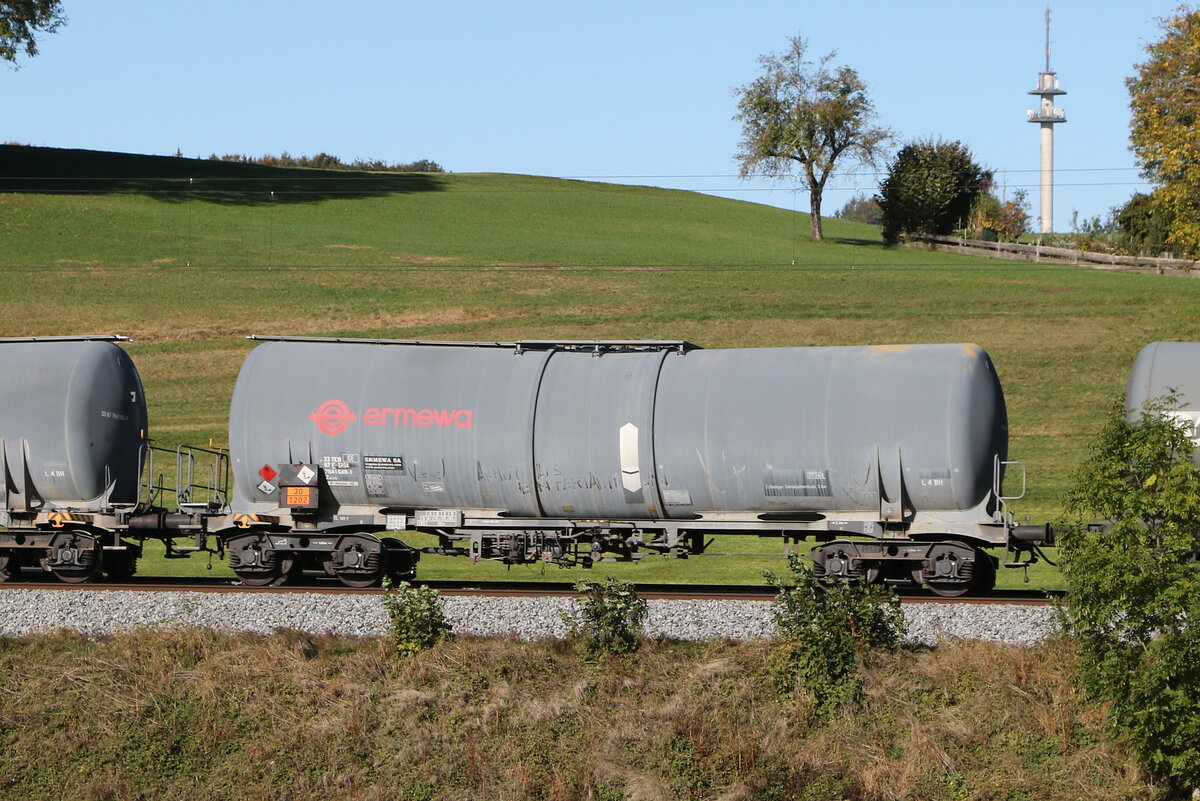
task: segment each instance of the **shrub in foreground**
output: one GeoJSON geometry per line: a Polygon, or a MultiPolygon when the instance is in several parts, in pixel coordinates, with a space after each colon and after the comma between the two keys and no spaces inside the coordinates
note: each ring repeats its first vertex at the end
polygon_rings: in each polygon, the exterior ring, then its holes
{"type": "Polygon", "coordinates": [[[628,655],[638,650],[642,638],[644,622],[648,612],[647,601],[638,597],[632,583],[608,576],[603,582],[585,580],[577,582],[575,587],[580,596],[577,611],[564,616],[570,631],[570,637],[585,656],[592,658],[609,655],[628,655]]]}
{"type": "Polygon", "coordinates": [[[787,586],[769,571],[764,572],[765,579],[779,590],[771,609],[777,629],[777,639],[772,649],[769,672],[777,692],[784,697],[806,701],[813,719],[821,718],[844,704],[857,701],[862,693],[861,661],[873,649],[895,649],[903,639],[905,632],[904,620],[896,594],[888,586],[859,582],[835,582],[823,588],[813,574],[811,561],[792,553],[788,563],[793,585],[787,586]]]}
{"type": "Polygon", "coordinates": [[[1117,402],[1066,499],[1075,519],[1060,525],[1062,566],[1068,588],[1067,609],[1068,625],[1079,653],[1079,680],[1095,700],[1106,706],[1114,729],[1134,747],[1148,769],[1171,782],[1178,794],[1200,785],[1200,561],[1200,476],[1193,461],[1192,425],[1182,426],[1174,413],[1179,398],[1170,395],[1149,402],[1141,413],[1129,416],[1117,402]]]}
{"type": "Polygon", "coordinates": [[[383,584],[383,601],[390,621],[389,640],[395,651],[403,659],[431,647],[451,636],[451,627],[444,618],[438,592],[430,587],[414,587],[406,581],[394,586],[389,578],[385,578],[383,584]]]}

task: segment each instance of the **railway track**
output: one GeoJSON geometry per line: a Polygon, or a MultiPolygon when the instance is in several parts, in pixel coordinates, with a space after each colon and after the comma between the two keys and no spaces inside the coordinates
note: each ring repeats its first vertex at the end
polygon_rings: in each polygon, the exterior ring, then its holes
{"type": "MultiPolygon", "coordinates": [[[[350,588],[339,584],[311,581],[270,587],[246,587],[233,578],[180,578],[134,577],[122,583],[67,584],[57,581],[46,582],[21,580],[0,583],[0,591],[26,589],[70,591],[83,589],[97,591],[258,593],[291,593],[349,595],[379,595],[380,588],[350,588]]],[[[576,594],[573,582],[497,582],[432,580],[413,582],[419,586],[429,586],[448,596],[540,597],[571,596],[576,594]]],[[[773,587],[757,585],[691,585],[642,583],[636,585],[639,596],[646,599],[691,600],[751,600],[768,601],[776,595],[773,587]]],[[[898,593],[903,603],[1010,605],[1046,606],[1065,596],[1062,591],[996,589],[982,597],[947,598],[934,595],[926,590],[906,590],[898,593]]]]}

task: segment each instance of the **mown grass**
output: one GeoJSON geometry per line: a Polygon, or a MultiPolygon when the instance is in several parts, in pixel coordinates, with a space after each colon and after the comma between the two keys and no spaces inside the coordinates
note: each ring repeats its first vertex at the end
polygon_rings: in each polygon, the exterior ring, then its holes
{"type": "MultiPolygon", "coordinates": [[[[133,157],[106,159],[72,184],[27,180],[0,198],[0,336],[113,331],[137,338],[129,347],[145,380],[154,434],[163,445],[224,443],[229,394],[252,333],[476,340],[683,338],[711,348],[973,341],[989,350],[1004,384],[1010,417],[1010,456],[1029,465],[1029,495],[1014,506],[1019,517],[1041,522],[1060,515],[1062,496],[1111,402],[1120,397],[1132,358],[1148,341],[1200,339],[1200,281],[882,248],[876,228],[829,219],[826,244],[809,241],[804,214],[677,191],[506,175],[434,175],[423,185],[354,183],[346,174],[237,172],[238,165],[133,157]]],[[[0,176],[11,174],[29,149],[0,147],[0,176]]]]}
{"type": "Polygon", "coordinates": [[[73,798],[137,801],[156,798],[414,799],[759,799],[960,801],[971,797],[1003,801],[1164,798],[1162,790],[1143,780],[1129,754],[1107,738],[1102,713],[1079,701],[1071,681],[1069,650],[1055,643],[1030,650],[971,642],[877,657],[866,668],[866,704],[810,726],[807,708],[773,697],[766,674],[768,644],[650,642],[631,658],[583,664],[566,643],[459,638],[402,663],[389,656],[383,641],[338,639],[283,632],[264,637],[195,631],[145,631],[99,638],[64,633],[0,640],[0,794],[30,800],[73,798]]]}

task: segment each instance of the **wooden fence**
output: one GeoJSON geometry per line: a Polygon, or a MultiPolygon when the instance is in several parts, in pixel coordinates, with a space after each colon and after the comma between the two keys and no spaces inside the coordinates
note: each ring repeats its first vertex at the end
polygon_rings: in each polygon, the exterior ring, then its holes
{"type": "Polygon", "coordinates": [[[924,235],[904,236],[903,242],[909,246],[926,247],[933,250],[1036,262],[1085,264],[1100,269],[1114,269],[1134,271],[1143,273],[1200,276],[1200,263],[1193,260],[1127,256],[1034,244],[1004,243],[955,237],[924,235]]]}

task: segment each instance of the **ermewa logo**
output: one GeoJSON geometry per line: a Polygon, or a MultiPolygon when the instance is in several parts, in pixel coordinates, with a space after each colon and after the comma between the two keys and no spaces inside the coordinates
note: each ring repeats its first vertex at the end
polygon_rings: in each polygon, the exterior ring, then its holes
{"type": "MultiPolygon", "coordinates": [[[[412,426],[445,428],[449,427],[468,428],[473,427],[473,410],[428,409],[371,407],[363,411],[361,418],[363,424],[370,426],[406,427],[412,426]]],[[[327,400],[309,417],[323,433],[334,435],[344,432],[352,422],[361,419],[341,400],[327,400]]]]}
{"type": "Polygon", "coordinates": [[[339,400],[328,400],[321,404],[317,411],[309,415],[310,419],[314,421],[318,429],[324,433],[333,435],[342,433],[357,417],[348,407],[345,403],[339,400]]]}

